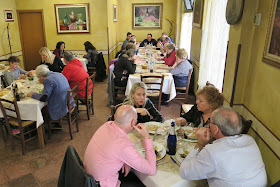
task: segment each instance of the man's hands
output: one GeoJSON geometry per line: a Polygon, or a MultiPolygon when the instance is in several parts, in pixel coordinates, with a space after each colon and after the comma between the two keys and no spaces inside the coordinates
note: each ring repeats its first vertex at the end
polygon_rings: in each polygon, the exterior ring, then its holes
{"type": "Polygon", "coordinates": [[[203,127],[199,128],[196,132],[196,136],[198,140],[198,142],[196,146],[197,147],[201,150],[201,149],[211,141],[211,134],[210,129],[205,127],[203,127]]]}
{"type": "Polygon", "coordinates": [[[142,123],[140,123],[136,125],[135,124],[134,129],[145,139],[149,139],[150,137],[148,129],[146,125],[142,123]]]}
{"type": "Polygon", "coordinates": [[[126,173],[124,175],[125,178],[127,176],[131,169],[131,167],[126,164],[124,164],[122,168],[122,173],[126,173]]]}

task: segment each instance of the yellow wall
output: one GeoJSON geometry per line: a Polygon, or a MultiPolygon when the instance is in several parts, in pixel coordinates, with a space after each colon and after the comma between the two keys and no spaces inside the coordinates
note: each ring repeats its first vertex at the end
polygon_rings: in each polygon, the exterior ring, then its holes
{"type": "MultiPolygon", "coordinates": [[[[6,59],[10,56],[10,52],[9,45],[7,37],[8,37],[7,32],[7,24],[9,23],[9,30],[11,41],[12,48],[12,52],[17,52],[21,51],[20,35],[19,33],[17,17],[16,10],[16,4],[15,0],[11,0],[9,1],[0,1],[0,11],[2,15],[0,17],[0,57],[4,58],[2,59],[6,59]],[[14,22],[9,22],[5,22],[4,15],[4,10],[12,10],[13,12],[14,18],[14,22]]],[[[20,61],[22,62],[22,56],[19,56],[20,61]]],[[[21,62],[21,67],[23,67],[21,62]]],[[[8,62],[3,62],[6,63],[8,62]]]]}
{"type": "Polygon", "coordinates": [[[137,41],[141,41],[147,38],[147,34],[150,33],[152,34],[154,39],[156,39],[160,37],[162,32],[164,32],[169,33],[171,26],[167,20],[166,19],[166,18],[172,22],[173,22],[173,31],[171,36],[175,41],[176,39],[175,35],[176,29],[176,19],[177,1],[175,0],[160,0],[156,1],[146,0],[128,0],[130,1],[119,0],[119,11],[120,9],[118,16],[119,27],[118,31],[119,35],[118,41],[124,41],[126,37],[126,32],[130,32],[136,35],[137,39],[137,41]],[[140,29],[142,30],[137,29],[133,30],[132,27],[132,3],[163,3],[162,29],[140,29]]]}

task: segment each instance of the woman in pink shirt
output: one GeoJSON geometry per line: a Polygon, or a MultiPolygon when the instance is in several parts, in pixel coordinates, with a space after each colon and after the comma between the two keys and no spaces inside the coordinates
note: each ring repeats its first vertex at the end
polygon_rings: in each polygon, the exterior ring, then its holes
{"type": "Polygon", "coordinates": [[[171,66],[173,66],[176,60],[176,52],[174,44],[167,44],[166,47],[166,53],[167,53],[165,57],[160,60],[164,60],[166,65],[171,66]]]}

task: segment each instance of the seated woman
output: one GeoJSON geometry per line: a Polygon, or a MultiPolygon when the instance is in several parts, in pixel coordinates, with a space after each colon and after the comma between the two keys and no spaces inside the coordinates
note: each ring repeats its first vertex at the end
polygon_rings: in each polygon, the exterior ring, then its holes
{"type": "Polygon", "coordinates": [[[32,72],[28,72],[20,68],[19,65],[20,60],[16,57],[14,56],[12,56],[8,59],[10,67],[5,71],[4,72],[4,78],[8,86],[9,85],[15,80],[20,79],[25,79],[28,73],[29,74],[32,72]]]}
{"type": "Polygon", "coordinates": [[[61,73],[65,65],[64,65],[59,57],[51,53],[51,51],[46,47],[42,47],[39,51],[40,56],[41,54],[42,60],[41,64],[43,64],[47,65],[50,71],[57,72],[61,73]]]}
{"type": "Polygon", "coordinates": [[[90,43],[92,42],[87,41],[84,43],[85,49],[85,51],[88,53],[82,57],[85,58],[89,61],[88,62],[87,67],[95,67],[98,59],[98,52],[95,47],[90,43]]]}
{"type": "Polygon", "coordinates": [[[222,94],[220,93],[218,89],[213,86],[206,86],[202,89],[198,90],[196,94],[197,98],[196,103],[188,112],[182,115],[182,118],[177,118],[176,120],[182,121],[182,123],[191,122],[196,126],[194,127],[209,127],[210,125],[210,117],[213,111],[218,108],[218,107],[223,105],[224,98],[222,94]]]}
{"type": "Polygon", "coordinates": [[[176,60],[172,67],[160,67],[163,69],[168,69],[173,76],[176,88],[177,87],[185,87],[187,83],[189,72],[189,70],[193,68],[189,61],[187,59],[188,54],[187,53],[185,50],[186,49],[178,49],[176,53],[176,60]]]}
{"type": "Polygon", "coordinates": [[[115,77],[114,82],[116,86],[125,87],[126,87],[127,82],[129,75],[130,74],[134,74],[136,69],[136,65],[134,62],[135,51],[134,49],[130,49],[126,51],[126,54],[122,55],[115,64],[114,73],[115,77]]]}
{"type": "Polygon", "coordinates": [[[173,44],[167,44],[166,47],[166,56],[165,56],[161,59],[159,59],[165,61],[165,64],[169,66],[173,66],[175,64],[176,60],[176,54],[175,45],[173,44]]]}
{"type": "Polygon", "coordinates": [[[58,57],[63,58],[64,51],[65,47],[65,43],[62,41],[61,41],[57,43],[56,48],[53,52],[53,54],[57,56],[58,57]]]}

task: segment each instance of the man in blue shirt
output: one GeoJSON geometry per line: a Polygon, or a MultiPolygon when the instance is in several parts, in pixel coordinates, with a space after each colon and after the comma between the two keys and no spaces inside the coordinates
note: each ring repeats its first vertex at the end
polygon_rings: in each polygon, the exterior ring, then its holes
{"type": "Polygon", "coordinates": [[[127,37],[125,41],[123,42],[122,49],[123,51],[125,48],[125,47],[132,35],[132,33],[128,32],[127,35],[127,37]]]}

